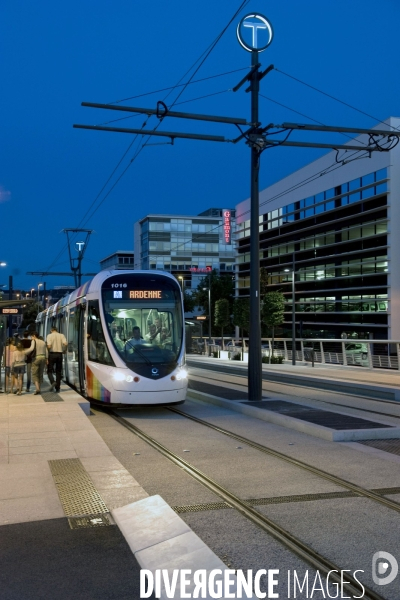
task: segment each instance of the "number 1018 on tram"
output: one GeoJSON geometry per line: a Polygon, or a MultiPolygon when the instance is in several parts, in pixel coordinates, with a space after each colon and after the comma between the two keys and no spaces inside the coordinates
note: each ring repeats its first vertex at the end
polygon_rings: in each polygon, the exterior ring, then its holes
{"type": "Polygon", "coordinates": [[[37,316],[37,329],[44,339],[54,325],[65,336],[68,344],[64,359],[64,380],[91,401],[111,405],[150,405],[178,403],[185,400],[187,388],[187,372],[185,366],[185,349],[183,307],[181,289],[176,279],[167,273],[155,271],[104,271],[64,298],[37,316]]]}

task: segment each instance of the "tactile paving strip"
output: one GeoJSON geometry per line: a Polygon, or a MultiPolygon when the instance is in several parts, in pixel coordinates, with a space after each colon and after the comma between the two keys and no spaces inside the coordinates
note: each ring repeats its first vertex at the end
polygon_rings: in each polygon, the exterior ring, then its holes
{"type": "MultiPolygon", "coordinates": [[[[111,524],[103,521],[104,514],[109,512],[108,509],[83,466],[80,459],[61,459],[48,461],[66,517],[85,517],[88,524],[85,526],[105,526],[111,524]],[[97,519],[101,519],[96,523],[91,523],[97,519]]],[[[84,526],[81,524],[76,527],[84,526]]]]}
{"type": "Polygon", "coordinates": [[[62,398],[58,393],[50,391],[42,391],[41,393],[42,397],[45,402],[63,402],[62,398]]]}
{"type": "Polygon", "coordinates": [[[95,515],[90,515],[79,517],[71,517],[68,519],[71,529],[78,529],[92,527],[104,527],[112,525],[110,515],[100,514],[102,515],[97,514],[95,515]]]}

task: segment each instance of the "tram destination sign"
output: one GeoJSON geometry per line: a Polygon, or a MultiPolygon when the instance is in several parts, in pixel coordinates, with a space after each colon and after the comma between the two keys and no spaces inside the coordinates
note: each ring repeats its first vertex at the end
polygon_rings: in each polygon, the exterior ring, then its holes
{"type": "Polygon", "coordinates": [[[132,299],[162,299],[162,291],[160,290],[132,290],[134,291],[129,291],[129,298],[132,299]]]}
{"type": "Polygon", "coordinates": [[[12,308],[2,307],[0,310],[1,311],[0,314],[5,315],[15,315],[23,313],[21,308],[12,308]]]}
{"type": "MultiPolygon", "coordinates": [[[[162,290],[127,290],[129,295],[129,299],[163,299],[163,294],[162,290]]],[[[123,296],[123,291],[121,290],[115,291],[114,289],[113,294],[113,299],[122,299],[127,296],[123,296]]]]}

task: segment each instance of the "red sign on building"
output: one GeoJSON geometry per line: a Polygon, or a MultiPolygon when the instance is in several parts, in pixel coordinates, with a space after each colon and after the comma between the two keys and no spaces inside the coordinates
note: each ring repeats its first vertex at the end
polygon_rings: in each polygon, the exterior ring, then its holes
{"type": "Polygon", "coordinates": [[[228,209],[223,209],[222,213],[223,217],[223,235],[224,243],[227,244],[231,244],[231,233],[232,229],[231,224],[231,211],[228,209]]]}
{"type": "Polygon", "coordinates": [[[204,268],[196,267],[192,267],[189,269],[191,272],[198,273],[208,272],[212,271],[212,267],[210,266],[208,266],[204,268]]]}

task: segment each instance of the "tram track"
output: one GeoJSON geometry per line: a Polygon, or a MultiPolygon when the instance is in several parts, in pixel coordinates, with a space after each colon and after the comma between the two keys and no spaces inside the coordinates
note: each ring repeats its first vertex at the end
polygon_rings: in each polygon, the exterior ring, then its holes
{"type": "MultiPolygon", "coordinates": [[[[338,566],[327,558],[304,543],[285,529],[258,511],[248,502],[243,500],[193,465],[159,442],[115,411],[110,411],[109,415],[116,421],[134,434],[198,482],[218,496],[228,505],[236,510],[245,517],[275,539],[316,570],[332,579],[336,583],[341,584],[340,574],[341,570],[338,566]]],[[[303,468],[307,466],[309,471],[345,487],[360,496],[379,501],[383,499],[378,495],[337,477],[273,450],[233,433],[208,423],[172,407],[166,409],[213,429],[218,432],[238,440],[266,453],[285,460],[303,468]]],[[[363,595],[358,580],[347,574],[348,582],[343,583],[343,589],[353,597],[362,597],[368,600],[384,600],[383,596],[363,584],[365,591],[363,595]]],[[[390,507],[400,512],[400,505],[389,500],[390,507]]],[[[388,506],[384,501],[379,503],[388,506]]]]}
{"type": "Polygon", "coordinates": [[[164,407],[168,410],[213,430],[247,445],[263,453],[288,463],[299,468],[348,490],[356,495],[372,500],[390,509],[400,513],[400,503],[389,499],[371,490],[368,490],[312,465],[251,440],[245,437],[188,414],[180,410],[173,407],[164,407]]]}

